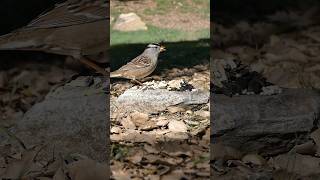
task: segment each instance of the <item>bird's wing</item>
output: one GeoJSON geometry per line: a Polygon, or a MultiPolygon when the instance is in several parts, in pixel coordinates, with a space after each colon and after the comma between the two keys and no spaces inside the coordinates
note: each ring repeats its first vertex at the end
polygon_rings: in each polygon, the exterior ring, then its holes
{"type": "Polygon", "coordinates": [[[104,20],[108,19],[108,13],[109,9],[108,0],[70,0],[56,5],[55,8],[41,15],[35,19],[23,28],[28,29],[54,28],[69,26],[88,23],[104,20]]]}
{"type": "Polygon", "coordinates": [[[146,56],[142,55],[141,55],[137,57],[130,62],[120,68],[119,70],[124,71],[128,70],[144,68],[150,66],[151,62],[152,63],[150,58],[146,56]]]}

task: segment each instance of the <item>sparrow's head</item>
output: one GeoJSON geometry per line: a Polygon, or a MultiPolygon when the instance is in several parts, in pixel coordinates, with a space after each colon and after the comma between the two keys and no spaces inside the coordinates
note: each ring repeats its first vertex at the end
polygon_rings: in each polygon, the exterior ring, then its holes
{"type": "Polygon", "coordinates": [[[148,47],[147,45],[146,50],[152,52],[157,53],[157,54],[166,50],[164,46],[157,43],[151,43],[153,44],[148,44],[148,47]]]}

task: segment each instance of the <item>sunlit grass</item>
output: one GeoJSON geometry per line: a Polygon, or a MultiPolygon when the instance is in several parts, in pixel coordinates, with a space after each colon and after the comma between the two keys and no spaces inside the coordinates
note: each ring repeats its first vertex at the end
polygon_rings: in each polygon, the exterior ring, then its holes
{"type": "Polygon", "coordinates": [[[148,26],[148,30],[146,31],[121,32],[119,31],[111,30],[110,44],[112,45],[123,44],[144,43],[158,42],[167,41],[173,42],[182,41],[188,41],[202,39],[208,39],[210,36],[210,31],[209,29],[205,29],[197,31],[185,31],[170,29],[164,29],[152,26],[148,26]]]}

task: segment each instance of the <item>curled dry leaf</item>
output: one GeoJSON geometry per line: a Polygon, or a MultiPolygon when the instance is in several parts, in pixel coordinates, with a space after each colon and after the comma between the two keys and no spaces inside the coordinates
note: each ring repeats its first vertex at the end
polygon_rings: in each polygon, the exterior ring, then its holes
{"type": "Polygon", "coordinates": [[[204,118],[209,118],[210,116],[210,112],[208,111],[201,110],[194,112],[194,114],[204,118]]]}
{"type": "Polygon", "coordinates": [[[242,161],[245,163],[250,163],[254,165],[262,166],[262,165],[266,164],[266,160],[261,156],[257,154],[248,154],[246,155],[242,158],[242,161]]]}
{"type": "Polygon", "coordinates": [[[295,153],[290,153],[292,154],[288,154],[280,155],[274,158],[274,168],[279,169],[285,170],[291,173],[295,173],[304,176],[308,176],[316,174],[320,174],[320,159],[318,158],[306,155],[302,155],[295,153]]]}
{"type": "Polygon", "coordinates": [[[142,150],[138,150],[132,155],[133,154],[128,155],[128,157],[129,155],[128,160],[135,164],[139,164],[142,160],[143,156],[144,158],[144,152],[142,150]]]}
{"type": "Polygon", "coordinates": [[[90,180],[88,179],[97,180],[105,180],[109,178],[110,176],[110,174],[108,174],[109,170],[108,171],[109,167],[107,163],[103,164],[96,162],[90,159],[87,159],[78,161],[72,163],[67,166],[69,174],[72,180],[90,180]]]}
{"type": "Polygon", "coordinates": [[[162,117],[160,117],[155,120],[156,121],[156,125],[161,127],[166,126],[169,122],[170,121],[166,119],[168,118],[162,117]]]}
{"type": "Polygon", "coordinates": [[[188,129],[186,125],[183,121],[173,120],[171,120],[168,125],[169,130],[173,132],[187,132],[188,129]]]}
{"type": "Polygon", "coordinates": [[[316,145],[317,149],[317,151],[316,155],[319,156],[320,156],[320,129],[319,129],[315,130],[315,131],[311,133],[311,137],[314,141],[316,145]]]}
{"type": "Polygon", "coordinates": [[[143,113],[135,111],[136,112],[134,112],[130,114],[131,120],[135,125],[135,126],[139,127],[144,126],[149,119],[149,118],[148,114],[143,113]]]}
{"type": "MultiPolygon", "coordinates": [[[[35,158],[41,149],[41,147],[34,147],[36,148],[29,149],[22,153],[22,158],[18,160],[15,160],[9,164],[4,173],[5,174],[0,175],[1,178],[8,179],[20,179],[25,178],[32,170],[36,170],[33,168],[37,167],[34,161],[35,158]]],[[[38,167],[37,171],[41,171],[40,167],[38,167]]]]}
{"type": "Polygon", "coordinates": [[[186,110],[184,108],[175,106],[171,106],[167,108],[168,111],[173,114],[174,113],[180,112],[184,112],[186,110]]]}
{"type": "Polygon", "coordinates": [[[211,144],[211,160],[218,160],[222,159],[223,160],[240,159],[242,155],[241,152],[231,147],[226,146],[220,143],[216,143],[218,144],[211,144]]]}
{"type": "Polygon", "coordinates": [[[125,129],[129,129],[133,130],[137,128],[136,127],[135,124],[134,124],[129,116],[127,116],[127,117],[122,119],[121,122],[121,123],[125,129]]]}
{"type": "Polygon", "coordinates": [[[161,179],[164,180],[170,180],[177,179],[175,180],[182,179],[188,179],[186,175],[185,175],[183,171],[179,170],[174,170],[167,174],[162,176],[161,179]]]}
{"type": "Polygon", "coordinates": [[[114,127],[116,126],[113,127],[110,129],[110,133],[119,134],[121,132],[121,128],[119,127],[114,127]]]}
{"type": "Polygon", "coordinates": [[[317,151],[317,147],[312,141],[308,141],[308,142],[294,146],[290,151],[290,153],[297,153],[307,155],[315,155],[315,154],[317,151]]]}

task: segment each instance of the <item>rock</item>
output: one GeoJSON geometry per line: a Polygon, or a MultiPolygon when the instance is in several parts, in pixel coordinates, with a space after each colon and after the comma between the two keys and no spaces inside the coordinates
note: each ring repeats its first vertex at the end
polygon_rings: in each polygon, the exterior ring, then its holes
{"type": "Polygon", "coordinates": [[[188,129],[186,125],[183,121],[171,120],[168,125],[169,130],[173,132],[187,132],[188,129]]]}
{"type": "Polygon", "coordinates": [[[93,85],[89,87],[84,87],[74,86],[67,84],[51,91],[42,102],[34,105],[30,110],[25,113],[23,117],[12,130],[14,134],[24,142],[28,146],[43,143],[47,144],[49,150],[45,150],[51,157],[53,149],[57,153],[61,152],[66,153],[79,153],[98,160],[106,159],[107,145],[106,146],[107,132],[107,120],[106,118],[109,111],[106,101],[108,97],[97,82],[101,82],[98,77],[93,80],[93,85]]]}
{"type": "Polygon", "coordinates": [[[143,30],[147,30],[147,28],[146,24],[142,21],[140,17],[134,13],[129,13],[127,14],[120,14],[113,27],[114,30],[123,31],[134,31],[143,30]]]}
{"type": "MultiPolygon", "coordinates": [[[[209,91],[200,91],[196,90],[192,91],[170,91],[166,89],[143,90],[131,88],[127,90],[121,95],[120,95],[116,101],[117,107],[131,107],[130,110],[141,111],[139,112],[149,113],[163,111],[167,109],[167,107],[179,104],[183,105],[200,104],[204,104],[208,102],[209,98],[209,91]]],[[[113,103],[111,103],[111,109],[114,109],[113,103]]]]}
{"type": "Polygon", "coordinates": [[[252,95],[248,95],[229,97],[222,95],[215,95],[211,101],[211,109],[213,110],[212,117],[214,120],[211,124],[211,128],[212,140],[226,144],[245,152],[277,153],[290,150],[294,146],[297,141],[301,143],[306,142],[308,133],[314,128],[314,124],[317,124],[317,115],[320,109],[320,97],[318,93],[312,90],[300,89],[285,89],[283,93],[270,96],[252,95]],[[298,138],[294,136],[284,136],[293,133],[298,133],[302,136],[298,138]],[[277,147],[270,145],[279,143],[277,147]]]}

